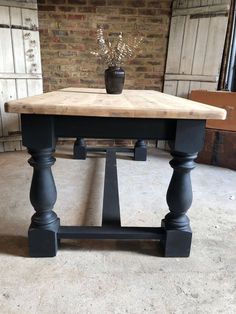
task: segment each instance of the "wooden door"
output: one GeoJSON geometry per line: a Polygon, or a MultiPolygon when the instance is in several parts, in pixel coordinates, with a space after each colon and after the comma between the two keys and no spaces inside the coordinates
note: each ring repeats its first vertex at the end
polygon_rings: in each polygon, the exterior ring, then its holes
{"type": "Polygon", "coordinates": [[[174,0],[173,6],[167,60],[164,87],[164,92],[174,95],[187,98],[191,90],[199,89],[216,90],[218,83],[227,27],[230,0],[174,0]]]}
{"type": "Polygon", "coordinates": [[[6,114],[4,111],[4,104],[7,100],[25,97],[42,93],[42,75],[38,26],[37,8],[37,4],[12,1],[0,1],[0,152],[18,150],[22,149],[20,131],[20,123],[18,114],[6,114]]]}

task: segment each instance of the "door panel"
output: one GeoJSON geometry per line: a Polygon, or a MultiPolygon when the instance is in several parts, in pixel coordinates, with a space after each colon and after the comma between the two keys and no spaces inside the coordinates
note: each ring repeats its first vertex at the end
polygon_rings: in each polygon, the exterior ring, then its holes
{"type": "Polygon", "coordinates": [[[166,72],[167,73],[179,73],[180,62],[181,58],[181,51],[185,26],[186,17],[184,16],[183,16],[172,17],[171,24],[169,42],[167,59],[166,72]]]}
{"type": "Polygon", "coordinates": [[[208,88],[216,90],[218,83],[227,27],[229,6],[230,0],[221,0],[216,3],[215,1],[196,1],[198,0],[189,1],[175,0],[173,4],[173,8],[169,40],[166,69],[164,84],[164,92],[174,94],[183,97],[187,97],[193,88],[199,87],[198,81],[201,87],[208,88]]]}
{"type": "Polygon", "coordinates": [[[191,20],[189,16],[187,16],[185,26],[184,38],[182,48],[181,50],[180,67],[179,73],[184,74],[191,74],[192,72],[192,67],[195,49],[195,45],[197,32],[199,23],[198,19],[192,19],[191,20]]]}
{"type": "Polygon", "coordinates": [[[27,4],[23,3],[24,6],[28,5],[31,9],[25,8],[21,8],[21,1],[13,6],[15,7],[0,5],[0,152],[7,151],[12,151],[22,149],[20,131],[20,121],[19,116],[15,114],[5,113],[3,104],[7,101],[28,96],[42,93],[42,75],[40,49],[38,26],[38,20],[36,6],[32,6],[32,3],[27,4]]]}

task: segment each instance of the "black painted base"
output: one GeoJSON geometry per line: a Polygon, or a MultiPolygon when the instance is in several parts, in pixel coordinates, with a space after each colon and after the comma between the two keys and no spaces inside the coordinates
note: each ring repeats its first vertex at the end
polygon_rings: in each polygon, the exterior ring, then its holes
{"type": "Polygon", "coordinates": [[[57,221],[53,223],[53,225],[50,231],[50,229],[40,229],[36,228],[31,224],[28,231],[29,255],[32,257],[52,257],[56,256],[58,248],[58,241],[57,234],[59,229],[60,221],[58,218],[57,221]]]}
{"type": "Polygon", "coordinates": [[[118,227],[111,226],[110,228],[106,227],[61,226],[57,231],[41,229],[37,229],[32,227],[29,228],[28,236],[29,244],[29,255],[32,257],[52,257],[56,256],[60,240],[63,239],[101,239],[124,240],[160,240],[164,253],[163,252],[164,257],[188,257],[190,254],[192,233],[190,232],[175,230],[166,230],[163,226],[158,228],[138,227],[118,227]]]}
{"type": "MultiPolygon", "coordinates": [[[[84,160],[87,158],[87,154],[89,151],[92,152],[105,152],[109,148],[93,147],[87,147],[85,140],[81,138],[77,138],[75,142],[74,141],[73,154],[73,158],[76,159],[80,160],[84,160]]],[[[134,154],[134,160],[137,161],[146,161],[147,159],[147,146],[144,140],[138,140],[135,145],[134,149],[125,147],[116,147],[116,151],[119,152],[129,152],[127,153],[133,152],[134,154]]]]}
{"type": "Polygon", "coordinates": [[[85,139],[77,138],[74,144],[73,153],[73,155],[74,159],[85,160],[87,156],[87,149],[86,144],[84,140],[85,139]]]}
{"type": "MultiPolygon", "coordinates": [[[[121,227],[117,173],[116,152],[113,148],[106,148],[106,160],[103,204],[102,227],[94,227],[64,226],[60,227],[60,222],[55,213],[52,209],[56,199],[56,191],[54,181],[51,172],[51,166],[54,162],[50,150],[41,151],[41,154],[31,151],[32,157],[29,162],[34,168],[34,172],[31,189],[31,201],[36,211],[32,218],[32,222],[28,232],[29,240],[29,255],[32,257],[51,257],[56,256],[60,239],[128,239],[132,240],[145,239],[160,240],[164,250],[164,257],[188,257],[190,253],[192,235],[189,218],[185,214],[186,210],[185,206],[189,207],[192,199],[191,186],[189,172],[194,166],[193,159],[195,155],[188,155],[186,156],[173,153],[174,159],[170,162],[174,170],[167,194],[167,201],[171,211],[163,219],[160,228],[126,227],[121,227]],[[178,212],[178,208],[183,208],[182,212],[178,212]]],[[[145,155],[144,141],[139,140],[136,146],[144,151],[138,156],[143,158],[145,155]]]]}
{"type": "Polygon", "coordinates": [[[127,239],[146,239],[161,240],[164,247],[164,256],[169,257],[189,257],[192,235],[190,227],[190,222],[186,214],[192,203],[192,191],[190,173],[195,166],[194,160],[197,156],[197,152],[203,147],[205,120],[169,119],[151,119],[109,118],[50,115],[21,114],[23,143],[27,148],[32,157],[28,160],[33,169],[33,174],[30,192],[30,200],[35,211],[29,231],[29,243],[30,257],[51,257],[56,255],[59,240],[65,238],[127,239]],[[107,148],[98,150],[108,153],[107,165],[108,169],[105,182],[104,191],[106,195],[104,199],[103,216],[104,228],[80,227],[59,227],[59,221],[53,209],[57,196],[56,188],[51,169],[55,161],[53,154],[55,150],[56,139],[62,137],[68,138],[79,136],[74,148],[74,156],[85,160],[87,151],[93,151],[83,142],[84,138],[138,139],[135,148],[112,148],[109,154],[107,148]],[[173,172],[167,193],[167,203],[170,211],[165,217],[161,227],[156,230],[130,228],[124,229],[120,226],[118,189],[116,167],[113,157],[114,149],[120,152],[135,153],[135,160],[146,160],[146,145],[143,139],[162,139],[169,140],[171,151],[173,158],[170,162],[173,172]]]}
{"type": "Polygon", "coordinates": [[[140,140],[138,140],[135,145],[134,150],[134,160],[137,161],[146,161],[147,157],[147,146],[145,142],[146,141],[140,140]]]}
{"type": "MultiPolygon", "coordinates": [[[[166,232],[166,236],[161,239],[161,243],[164,250],[164,256],[167,257],[189,257],[191,248],[192,235],[192,231],[171,230],[165,230],[166,232]]],[[[165,227],[165,222],[163,219],[161,225],[164,229],[165,227]]]]}

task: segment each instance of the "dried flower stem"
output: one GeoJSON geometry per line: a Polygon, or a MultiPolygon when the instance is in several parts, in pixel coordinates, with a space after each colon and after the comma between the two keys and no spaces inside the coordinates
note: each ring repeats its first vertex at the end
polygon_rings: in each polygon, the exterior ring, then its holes
{"type": "Polygon", "coordinates": [[[92,54],[96,56],[104,62],[104,63],[110,67],[112,66],[119,67],[127,60],[135,56],[134,55],[141,43],[143,39],[141,36],[139,39],[135,37],[133,38],[128,38],[126,43],[124,41],[122,32],[119,33],[118,38],[118,39],[114,45],[109,40],[105,40],[104,35],[103,28],[99,27],[97,31],[97,35],[98,51],[91,51],[91,55],[92,54]]]}

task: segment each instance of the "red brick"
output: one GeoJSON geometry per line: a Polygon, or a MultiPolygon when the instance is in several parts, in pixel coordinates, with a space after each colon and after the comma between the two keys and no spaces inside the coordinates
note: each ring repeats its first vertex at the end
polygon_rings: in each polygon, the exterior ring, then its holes
{"type": "Polygon", "coordinates": [[[78,6],[77,9],[78,12],[83,13],[95,13],[96,11],[96,7],[92,6],[78,6]]]}
{"type": "Polygon", "coordinates": [[[148,64],[153,65],[160,65],[160,61],[147,61],[148,64]]]}
{"type": "Polygon", "coordinates": [[[81,5],[86,5],[86,0],[68,0],[68,4],[73,4],[76,5],[74,4],[81,5]]]}
{"type": "Polygon", "coordinates": [[[72,50],[82,51],[86,51],[87,46],[86,48],[86,46],[81,44],[71,43],[72,44],[68,44],[68,48],[72,50]]]}
{"type": "Polygon", "coordinates": [[[148,22],[151,23],[162,23],[163,21],[161,16],[159,17],[153,18],[153,17],[148,19],[148,22]]]}
{"type": "Polygon", "coordinates": [[[54,6],[44,5],[46,6],[42,5],[39,5],[38,8],[39,11],[55,11],[56,9],[56,7],[54,6]]]}
{"type": "Polygon", "coordinates": [[[59,43],[60,42],[60,38],[56,36],[54,37],[52,37],[52,41],[55,43],[59,43]]]}
{"type": "Polygon", "coordinates": [[[158,8],[166,8],[170,9],[172,4],[172,1],[171,0],[167,1],[161,1],[155,0],[157,1],[148,1],[147,3],[147,7],[158,8]]]}
{"type": "Polygon", "coordinates": [[[105,8],[102,6],[100,6],[96,8],[96,12],[99,14],[106,14],[107,16],[114,15],[118,15],[118,8],[110,7],[105,7],[105,8]]]}
{"type": "Polygon", "coordinates": [[[155,34],[149,34],[148,33],[147,38],[163,38],[163,34],[153,33],[155,34]]]}
{"type": "Polygon", "coordinates": [[[86,18],[86,16],[85,15],[77,14],[69,14],[68,17],[68,19],[75,20],[85,20],[86,18]]]}
{"type": "Polygon", "coordinates": [[[110,6],[117,6],[121,7],[124,6],[123,1],[119,0],[107,0],[107,5],[110,6]]]}
{"type": "Polygon", "coordinates": [[[60,11],[67,12],[76,12],[76,8],[72,6],[58,6],[58,10],[60,11]]]}
{"type": "Polygon", "coordinates": [[[49,4],[54,5],[61,4],[65,4],[66,2],[66,0],[46,0],[46,3],[49,4]]]}
{"type": "Polygon", "coordinates": [[[52,47],[50,48],[58,50],[62,49],[66,49],[66,45],[64,44],[54,44],[50,46],[52,47]]]}
{"type": "Polygon", "coordinates": [[[52,19],[61,20],[65,20],[67,16],[65,15],[67,14],[57,13],[49,13],[48,16],[50,20],[52,19]]]}
{"type": "Polygon", "coordinates": [[[171,14],[171,13],[169,9],[160,9],[159,11],[158,9],[158,13],[161,15],[163,15],[170,16],[171,14]]]}
{"type": "Polygon", "coordinates": [[[68,51],[64,50],[60,52],[59,53],[59,57],[67,57],[65,58],[70,57],[77,56],[77,52],[75,51],[68,51]]]}
{"type": "Polygon", "coordinates": [[[55,37],[56,36],[68,36],[68,31],[62,30],[58,29],[60,30],[54,30],[52,31],[55,37]]]}
{"type": "Polygon", "coordinates": [[[149,70],[149,68],[143,66],[141,67],[137,67],[136,70],[138,72],[148,72],[149,70]]]}
{"type": "Polygon", "coordinates": [[[137,14],[137,10],[132,8],[123,8],[119,10],[120,14],[129,14],[130,15],[137,14]]]}
{"type": "Polygon", "coordinates": [[[131,7],[145,7],[146,5],[146,1],[144,0],[137,0],[139,1],[135,0],[127,0],[126,2],[126,6],[131,7]]]}
{"type": "Polygon", "coordinates": [[[163,78],[163,76],[159,74],[146,74],[145,73],[144,78],[155,79],[163,78]]]}
{"type": "Polygon", "coordinates": [[[105,6],[106,4],[106,0],[89,0],[89,4],[97,6],[105,6]]]}
{"type": "Polygon", "coordinates": [[[156,15],[157,14],[155,9],[149,9],[151,8],[147,9],[139,9],[138,11],[139,15],[156,15]]]}

